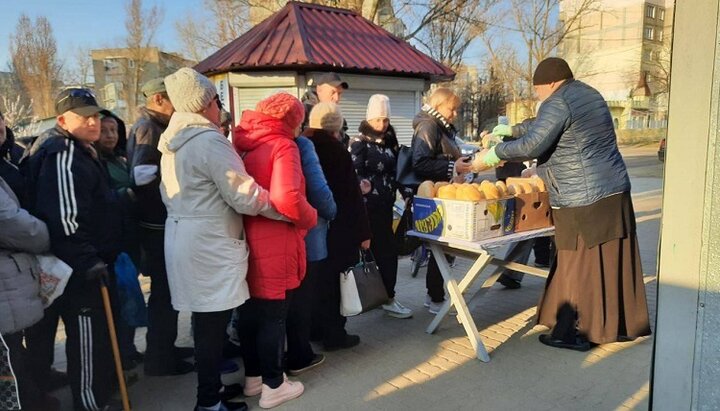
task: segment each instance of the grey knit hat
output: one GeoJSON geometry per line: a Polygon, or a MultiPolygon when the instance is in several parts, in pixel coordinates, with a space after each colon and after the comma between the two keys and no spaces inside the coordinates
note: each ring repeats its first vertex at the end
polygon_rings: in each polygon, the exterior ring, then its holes
{"type": "Polygon", "coordinates": [[[198,113],[208,106],[217,94],[217,91],[213,83],[205,76],[190,68],[185,67],[178,70],[174,73],[165,77],[165,84],[168,95],[176,112],[198,113]]]}

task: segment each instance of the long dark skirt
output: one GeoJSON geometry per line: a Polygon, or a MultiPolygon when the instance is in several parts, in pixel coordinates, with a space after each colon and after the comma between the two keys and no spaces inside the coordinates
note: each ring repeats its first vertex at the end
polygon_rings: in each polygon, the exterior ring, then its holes
{"type": "MultiPolygon", "coordinates": [[[[583,236],[577,233],[576,250],[557,249],[557,261],[553,265],[538,307],[538,323],[553,328],[554,337],[565,339],[569,331],[574,329],[592,343],[601,344],[636,338],[651,334],[638,242],[634,225],[625,221],[626,235],[621,238],[616,238],[588,248],[583,236]]],[[[621,202],[622,212],[615,214],[624,219],[635,218],[629,196],[621,202]]],[[[556,224],[564,224],[556,219],[556,224]]]]}

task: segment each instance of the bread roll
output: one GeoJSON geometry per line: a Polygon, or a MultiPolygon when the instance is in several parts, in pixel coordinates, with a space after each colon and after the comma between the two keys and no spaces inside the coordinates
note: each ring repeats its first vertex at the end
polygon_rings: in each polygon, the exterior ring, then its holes
{"type": "Polygon", "coordinates": [[[539,192],[545,192],[547,191],[546,186],[543,180],[538,176],[532,176],[534,177],[530,177],[534,180],[536,186],[537,186],[539,192]]]}
{"type": "Polygon", "coordinates": [[[492,183],[485,179],[481,184],[481,189],[484,195],[487,200],[500,199],[501,195],[497,187],[492,183]]]}
{"type": "Polygon", "coordinates": [[[469,184],[465,184],[456,189],[456,199],[459,200],[474,201],[478,201],[482,200],[480,193],[476,188],[469,184]]]}
{"type": "Polygon", "coordinates": [[[527,182],[520,182],[519,184],[522,188],[524,193],[530,193],[535,192],[537,191],[537,187],[533,186],[531,183],[527,182]]]}
{"type": "Polygon", "coordinates": [[[422,197],[429,198],[433,198],[435,195],[435,189],[434,184],[433,182],[428,180],[429,181],[425,181],[419,185],[418,189],[417,196],[422,197]]]}
{"type": "Polygon", "coordinates": [[[437,198],[446,199],[456,199],[456,193],[457,189],[455,186],[451,185],[444,185],[440,187],[439,187],[437,191],[437,198]]]}
{"type": "Polygon", "coordinates": [[[495,184],[498,189],[498,190],[500,193],[500,197],[506,197],[508,194],[508,189],[505,183],[501,181],[497,181],[495,184]]]}

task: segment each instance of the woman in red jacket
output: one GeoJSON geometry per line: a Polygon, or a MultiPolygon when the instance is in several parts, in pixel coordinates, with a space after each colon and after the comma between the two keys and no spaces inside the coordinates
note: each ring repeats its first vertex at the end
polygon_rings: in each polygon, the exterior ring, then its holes
{"type": "Polygon", "coordinates": [[[301,383],[289,381],[283,373],[283,358],[289,291],[298,287],[305,274],[306,262],[304,238],[307,230],[316,224],[317,214],[307,201],[299,151],[294,140],[299,133],[299,127],[304,118],[304,108],[298,99],[287,93],[277,93],[259,102],[255,111],[248,110],[243,113],[240,125],[234,131],[233,144],[243,159],[247,172],[262,186],[269,190],[271,203],[289,221],[278,221],[259,216],[245,216],[244,221],[250,252],[247,277],[251,298],[238,309],[238,328],[245,365],[245,396],[261,395],[260,404],[261,408],[271,408],[302,395],[304,388],[301,383]]]}

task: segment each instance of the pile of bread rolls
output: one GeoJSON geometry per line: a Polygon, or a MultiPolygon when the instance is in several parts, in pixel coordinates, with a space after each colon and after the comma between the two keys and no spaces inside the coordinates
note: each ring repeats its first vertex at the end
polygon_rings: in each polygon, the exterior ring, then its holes
{"type": "Polygon", "coordinates": [[[425,181],[418,187],[417,197],[473,201],[500,199],[520,194],[547,191],[544,183],[538,176],[527,178],[507,178],[507,184],[500,181],[493,183],[486,179],[480,183],[455,183],[425,181]]]}

